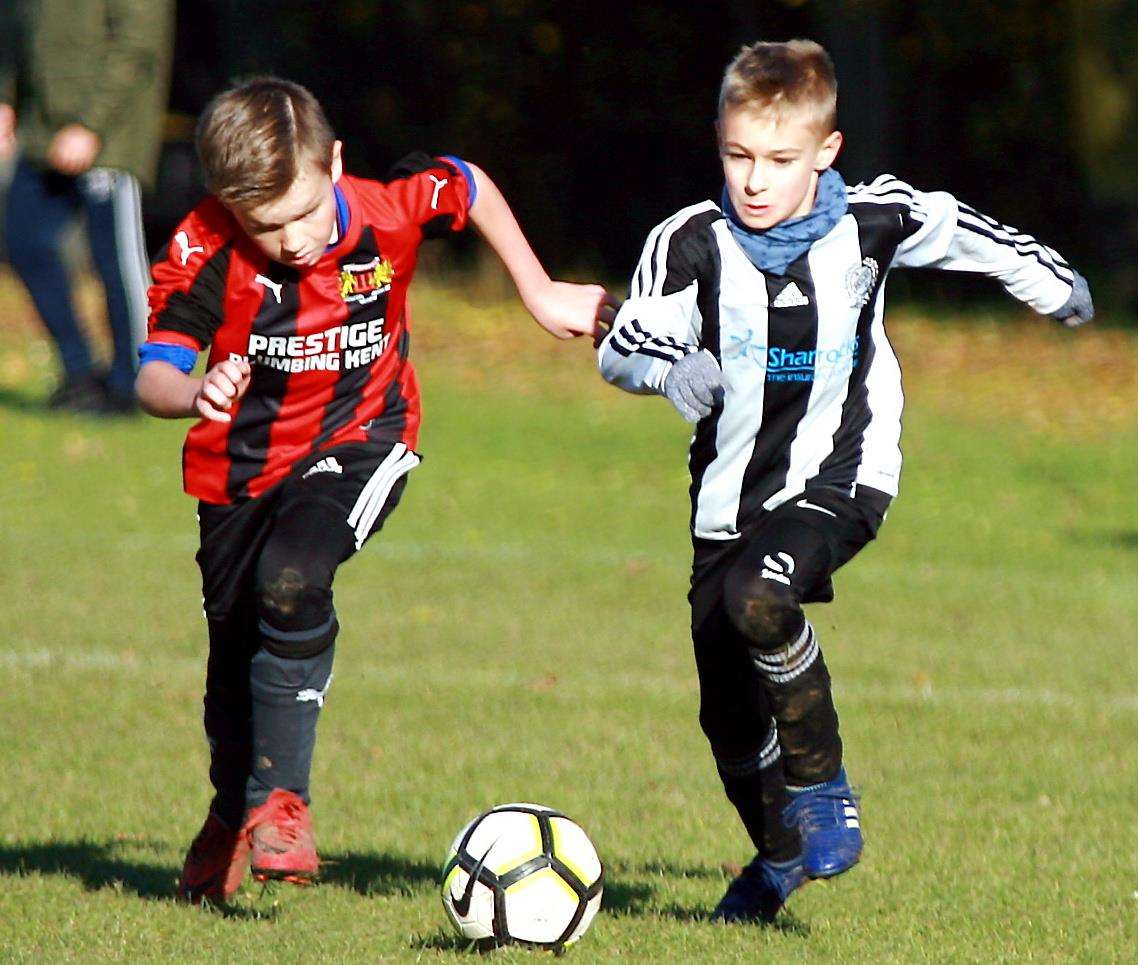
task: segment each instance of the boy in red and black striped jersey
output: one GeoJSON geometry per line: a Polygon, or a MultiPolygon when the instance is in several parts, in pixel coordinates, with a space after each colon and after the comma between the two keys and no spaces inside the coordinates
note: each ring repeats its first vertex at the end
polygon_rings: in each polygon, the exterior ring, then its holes
{"type": "Polygon", "coordinates": [[[415,467],[420,411],[418,382],[408,356],[407,292],[421,242],[475,224],[508,269],[529,312],[558,339],[597,333],[598,320],[611,321],[614,304],[602,287],[552,282],[532,252],[502,195],[482,170],[455,157],[410,156],[383,183],[355,178],[342,172],[341,151],[317,101],[303,87],[273,78],[257,78],[220,95],[206,108],[198,127],[198,149],[212,194],[180,224],[153,275],[149,332],[137,385],[138,400],[153,416],[200,418],[187,435],[183,457],[185,490],[199,499],[200,563],[210,639],[204,714],[215,794],[206,823],[192,845],[179,883],[180,898],[224,901],[237,889],[250,862],[256,877],[306,882],[319,870],[308,815],[308,782],[318,714],[331,683],[333,646],[338,628],[331,588],[334,571],[379,529],[400,498],[409,471],[415,467]],[[191,376],[199,352],[209,349],[205,377],[191,376]]]}

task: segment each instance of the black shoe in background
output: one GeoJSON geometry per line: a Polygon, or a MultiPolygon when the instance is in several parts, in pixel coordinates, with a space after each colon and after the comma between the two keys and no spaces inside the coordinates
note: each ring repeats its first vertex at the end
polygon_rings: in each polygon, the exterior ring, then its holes
{"type": "Polygon", "coordinates": [[[49,396],[47,404],[49,409],[94,414],[98,414],[104,412],[107,393],[102,380],[93,373],[86,373],[82,375],[65,377],[63,381],[49,396]]]}
{"type": "Polygon", "coordinates": [[[101,412],[107,415],[132,415],[138,412],[139,408],[136,398],[133,394],[126,394],[110,388],[105,388],[101,412]]]}

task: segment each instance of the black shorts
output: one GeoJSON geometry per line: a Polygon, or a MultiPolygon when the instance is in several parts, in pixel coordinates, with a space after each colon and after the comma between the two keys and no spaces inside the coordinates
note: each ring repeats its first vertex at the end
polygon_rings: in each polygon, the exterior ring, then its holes
{"type": "Polygon", "coordinates": [[[401,498],[408,472],[420,463],[420,457],[401,443],[383,444],[354,443],[326,449],[297,464],[289,476],[260,496],[222,505],[199,503],[200,548],[196,558],[203,578],[203,606],[209,619],[222,619],[232,611],[239,601],[250,602],[257,562],[269,540],[286,535],[298,551],[327,558],[331,570],[352,556],[382,525],[401,498]]]}
{"type": "Polygon", "coordinates": [[[835,598],[831,575],[876,537],[892,499],[884,492],[860,484],[852,497],[847,490],[824,486],[813,487],[761,516],[734,541],[715,541],[693,537],[694,557],[690,594],[693,630],[698,629],[721,598],[724,578],[733,564],[744,557],[754,560],[755,567],[792,588],[800,603],[828,602],[835,598]]]}

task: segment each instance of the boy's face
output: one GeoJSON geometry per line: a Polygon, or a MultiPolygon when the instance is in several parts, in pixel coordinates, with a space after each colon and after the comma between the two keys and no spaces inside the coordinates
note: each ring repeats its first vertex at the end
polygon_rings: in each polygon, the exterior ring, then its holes
{"type": "Polygon", "coordinates": [[[227,206],[242,228],[257,247],[273,261],[295,268],[309,268],[320,259],[332,238],[336,223],[336,205],[333,185],[342,175],[341,142],[336,141],[333,146],[331,167],[327,170],[317,163],[301,163],[299,173],[287,191],[277,199],[253,207],[227,206]]]}
{"type": "Polygon", "coordinates": [[[745,108],[728,108],[718,122],[719,143],[728,195],[740,221],[749,229],[766,230],[790,219],[808,214],[813,206],[818,176],[833,163],[842,144],[842,134],[836,131],[823,136],[804,113],[788,111],[779,116],[771,111],[756,112],[745,108]]]}

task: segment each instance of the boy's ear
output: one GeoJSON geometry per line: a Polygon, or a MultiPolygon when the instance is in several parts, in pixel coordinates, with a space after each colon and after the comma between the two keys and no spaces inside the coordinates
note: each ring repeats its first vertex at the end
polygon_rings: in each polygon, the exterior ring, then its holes
{"type": "Polygon", "coordinates": [[[814,169],[819,173],[827,169],[834,163],[843,144],[843,134],[839,131],[835,130],[823,140],[815,160],[814,169]]]}
{"type": "Polygon", "coordinates": [[[332,155],[330,172],[332,182],[335,183],[339,181],[343,172],[342,157],[342,142],[338,140],[333,142],[332,151],[332,155]]]}

